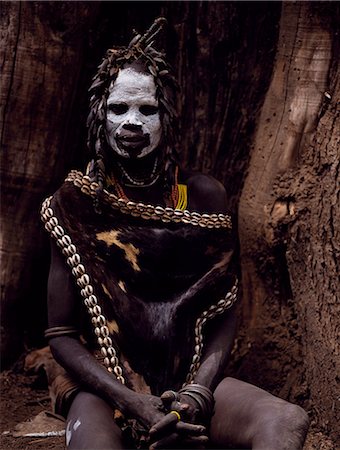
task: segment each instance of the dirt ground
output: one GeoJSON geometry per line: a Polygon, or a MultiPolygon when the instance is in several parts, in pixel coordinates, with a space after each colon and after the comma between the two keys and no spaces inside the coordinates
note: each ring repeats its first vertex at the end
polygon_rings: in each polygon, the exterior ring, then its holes
{"type": "MultiPolygon", "coordinates": [[[[14,370],[2,372],[0,376],[1,395],[0,442],[0,450],[18,449],[19,450],[59,450],[64,449],[64,436],[50,437],[34,437],[30,436],[22,437],[15,437],[13,434],[18,423],[24,422],[32,419],[40,412],[50,410],[50,403],[46,381],[43,375],[29,375],[24,373],[22,369],[15,368],[14,370]]],[[[303,450],[336,450],[336,444],[316,429],[311,428],[305,445],[303,450]]]]}
{"type": "Polygon", "coordinates": [[[57,450],[64,448],[64,437],[50,437],[46,438],[38,437],[14,437],[13,433],[17,424],[34,418],[41,411],[50,410],[50,401],[47,387],[41,376],[29,376],[21,372],[11,371],[5,371],[0,375],[1,395],[1,399],[0,408],[1,412],[0,423],[0,450],[16,449],[25,450],[57,450]]]}

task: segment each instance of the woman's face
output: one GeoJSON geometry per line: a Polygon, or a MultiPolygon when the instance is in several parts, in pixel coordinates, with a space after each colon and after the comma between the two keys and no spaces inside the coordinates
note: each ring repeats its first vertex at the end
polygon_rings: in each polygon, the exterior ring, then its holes
{"type": "Polygon", "coordinates": [[[162,134],[162,128],[156,96],[156,88],[154,80],[152,76],[146,73],[138,72],[132,68],[120,69],[115,81],[109,88],[110,93],[107,100],[107,109],[106,130],[107,140],[112,150],[122,157],[127,158],[142,158],[156,149],[160,142],[162,134]]]}

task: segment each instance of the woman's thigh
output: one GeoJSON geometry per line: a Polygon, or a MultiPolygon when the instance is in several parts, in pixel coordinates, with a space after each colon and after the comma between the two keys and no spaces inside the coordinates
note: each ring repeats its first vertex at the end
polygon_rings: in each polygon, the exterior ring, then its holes
{"type": "Polygon", "coordinates": [[[308,427],[308,417],[303,409],[277,397],[253,385],[231,378],[225,378],[218,386],[214,392],[215,402],[215,412],[211,422],[210,433],[212,443],[218,447],[227,448],[228,445],[235,448],[249,448],[267,450],[297,450],[302,448],[308,427]]]}
{"type": "Polygon", "coordinates": [[[79,392],[73,401],[67,417],[66,426],[66,448],[76,450],[96,450],[125,449],[123,443],[120,430],[113,420],[113,411],[107,403],[100,398],[90,393],[84,392],[79,392]]]}

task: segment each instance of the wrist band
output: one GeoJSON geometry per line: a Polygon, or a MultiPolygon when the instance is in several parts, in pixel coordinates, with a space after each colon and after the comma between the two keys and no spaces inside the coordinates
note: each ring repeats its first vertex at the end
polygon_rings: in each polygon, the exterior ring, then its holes
{"type": "Polygon", "coordinates": [[[54,337],[58,337],[62,336],[69,335],[79,334],[79,332],[75,327],[65,326],[60,326],[56,327],[53,327],[46,329],[44,334],[45,338],[50,339],[54,337]]]}
{"type": "Polygon", "coordinates": [[[202,420],[208,420],[211,416],[213,412],[214,406],[214,398],[212,393],[210,389],[200,384],[193,383],[187,385],[179,391],[179,394],[186,395],[194,400],[197,404],[199,408],[200,413],[202,420]]]}

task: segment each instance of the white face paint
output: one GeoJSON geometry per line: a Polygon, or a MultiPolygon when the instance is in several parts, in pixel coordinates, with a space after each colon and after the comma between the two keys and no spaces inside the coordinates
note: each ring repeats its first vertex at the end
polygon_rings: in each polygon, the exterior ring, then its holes
{"type": "Polygon", "coordinates": [[[117,154],[125,158],[129,158],[134,157],[141,158],[153,151],[159,144],[161,137],[162,129],[156,96],[156,88],[154,80],[152,76],[147,74],[138,72],[131,68],[120,70],[116,79],[110,88],[110,93],[107,102],[107,110],[106,131],[108,143],[117,154]]]}

